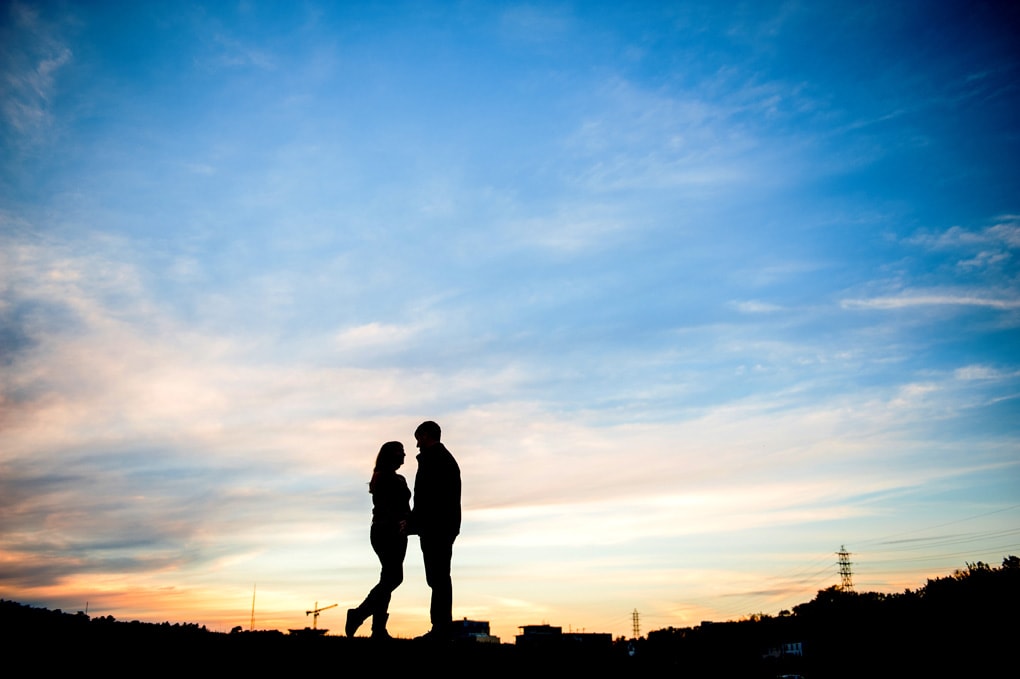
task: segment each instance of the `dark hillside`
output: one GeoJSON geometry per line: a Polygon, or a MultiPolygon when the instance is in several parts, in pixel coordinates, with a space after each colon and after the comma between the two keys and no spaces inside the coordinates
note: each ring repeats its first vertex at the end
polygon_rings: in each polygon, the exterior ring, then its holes
{"type": "Polygon", "coordinates": [[[695,669],[705,676],[717,671],[727,676],[775,676],[783,674],[802,674],[809,677],[916,676],[1001,676],[998,668],[1013,665],[1020,624],[1017,615],[1020,610],[1020,559],[1010,556],[998,569],[979,562],[949,576],[932,580],[919,590],[893,594],[842,592],[837,586],[820,591],[815,599],[779,617],[757,616],[752,620],[704,625],[694,628],[660,630],[649,634],[643,650],[653,665],[695,669]]]}
{"type": "Polygon", "coordinates": [[[1020,606],[1020,559],[1008,556],[998,568],[979,562],[949,576],[932,580],[919,590],[893,594],[844,592],[835,587],[820,591],[816,598],[776,617],[757,615],[745,621],[704,624],[693,628],[656,630],[638,642],[619,641],[610,648],[581,647],[566,642],[528,647],[457,642],[439,646],[406,640],[378,643],[365,638],[297,637],[275,632],[217,634],[193,624],[118,622],[110,616],[93,618],[0,601],[0,629],[9,658],[28,657],[27,670],[52,672],[91,669],[115,676],[158,670],[162,673],[228,672],[291,673],[308,671],[355,672],[371,667],[387,675],[405,671],[412,676],[432,667],[446,676],[546,676],[619,673],[703,677],[773,678],[781,675],[813,678],[931,676],[1006,676],[1001,669],[1014,665],[1020,606]]]}

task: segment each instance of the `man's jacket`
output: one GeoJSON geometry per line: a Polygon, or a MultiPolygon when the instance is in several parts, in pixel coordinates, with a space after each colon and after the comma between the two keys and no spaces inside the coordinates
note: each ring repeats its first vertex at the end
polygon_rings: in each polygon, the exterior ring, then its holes
{"type": "Polygon", "coordinates": [[[454,538],[459,534],[461,519],[461,482],[459,466],[451,454],[442,443],[437,443],[419,452],[417,456],[418,467],[415,479],[414,492],[414,504],[411,517],[411,530],[419,535],[454,538]]]}

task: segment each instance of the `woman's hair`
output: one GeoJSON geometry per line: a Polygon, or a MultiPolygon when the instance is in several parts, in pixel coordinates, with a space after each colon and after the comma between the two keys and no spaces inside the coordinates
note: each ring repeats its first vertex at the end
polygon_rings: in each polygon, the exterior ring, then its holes
{"type": "Polygon", "coordinates": [[[392,441],[383,444],[377,456],[374,472],[391,472],[396,470],[403,462],[404,449],[402,443],[398,441],[392,441]]]}

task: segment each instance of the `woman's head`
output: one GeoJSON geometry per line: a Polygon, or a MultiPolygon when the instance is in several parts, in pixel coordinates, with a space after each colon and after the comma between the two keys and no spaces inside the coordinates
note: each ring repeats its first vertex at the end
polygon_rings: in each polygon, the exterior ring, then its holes
{"type": "Polygon", "coordinates": [[[405,456],[404,448],[401,442],[397,441],[393,441],[383,444],[377,456],[374,471],[378,472],[389,471],[394,471],[400,467],[403,463],[405,456]]]}

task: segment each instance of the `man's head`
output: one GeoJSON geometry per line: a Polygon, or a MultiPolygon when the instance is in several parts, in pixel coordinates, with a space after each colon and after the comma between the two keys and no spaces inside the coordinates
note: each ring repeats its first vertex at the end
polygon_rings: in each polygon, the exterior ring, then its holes
{"type": "Polygon", "coordinates": [[[414,433],[417,447],[422,450],[440,442],[441,436],[441,430],[439,425],[432,421],[426,421],[419,425],[414,433]]]}

